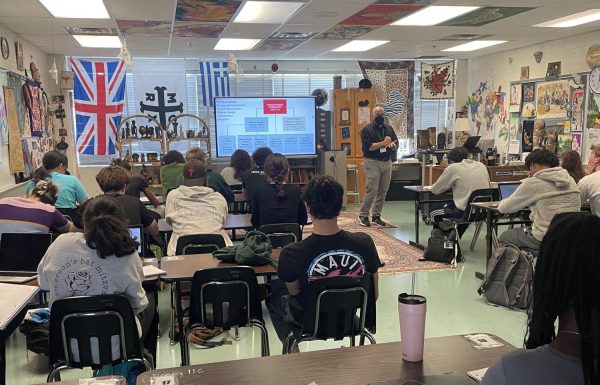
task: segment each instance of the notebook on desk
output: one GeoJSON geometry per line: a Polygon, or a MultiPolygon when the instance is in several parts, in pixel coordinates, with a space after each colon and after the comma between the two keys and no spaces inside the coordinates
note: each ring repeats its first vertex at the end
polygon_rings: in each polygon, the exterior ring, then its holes
{"type": "Polygon", "coordinates": [[[52,236],[48,233],[3,233],[0,238],[0,282],[17,283],[24,283],[33,280],[37,277],[37,269],[38,265],[52,241],[52,236]]]}

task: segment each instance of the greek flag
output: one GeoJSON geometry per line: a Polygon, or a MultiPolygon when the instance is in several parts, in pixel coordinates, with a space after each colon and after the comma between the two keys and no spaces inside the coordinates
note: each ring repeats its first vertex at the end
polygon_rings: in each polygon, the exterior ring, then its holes
{"type": "Polygon", "coordinates": [[[212,62],[200,62],[201,83],[202,105],[205,106],[213,107],[213,98],[219,96],[230,96],[229,76],[227,66],[228,68],[228,61],[214,61],[212,62]]]}

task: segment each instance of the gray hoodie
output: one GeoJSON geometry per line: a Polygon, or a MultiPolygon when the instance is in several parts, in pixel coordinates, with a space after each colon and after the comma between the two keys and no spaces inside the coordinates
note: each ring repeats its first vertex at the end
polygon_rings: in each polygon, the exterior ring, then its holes
{"type": "Polygon", "coordinates": [[[165,211],[165,220],[173,226],[173,232],[168,245],[167,255],[175,255],[178,236],[193,234],[223,234],[227,246],[233,244],[222,228],[228,214],[228,204],[221,194],[216,192],[212,188],[201,186],[180,186],[168,194],[165,211]]]}
{"type": "Polygon", "coordinates": [[[551,221],[556,214],[567,212],[576,212],[581,210],[581,199],[580,194],[574,181],[570,176],[567,171],[559,167],[553,167],[539,171],[529,178],[524,179],[521,184],[510,197],[501,201],[498,208],[501,213],[513,213],[526,208],[530,208],[531,212],[532,228],[532,234],[537,240],[541,241],[546,232],[551,221]]]}

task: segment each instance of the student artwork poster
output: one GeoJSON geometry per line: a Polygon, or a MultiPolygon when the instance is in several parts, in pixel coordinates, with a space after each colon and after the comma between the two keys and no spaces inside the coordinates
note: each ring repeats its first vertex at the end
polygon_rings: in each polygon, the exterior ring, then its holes
{"type": "Polygon", "coordinates": [[[316,150],[316,139],[315,102],[314,98],[215,98],[215,113],[217,144],[217,157],[228,157],[237,149],[243,149],[251,153],[259,147],[270,147],[273,152],[288,155],[314,155],[316,150]]]}

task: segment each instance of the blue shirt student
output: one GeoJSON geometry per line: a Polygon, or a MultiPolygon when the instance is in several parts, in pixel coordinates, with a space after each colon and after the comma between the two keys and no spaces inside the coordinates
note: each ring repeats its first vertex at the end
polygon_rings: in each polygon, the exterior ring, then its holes
{"type": "MultiPolygon", "coordinates": [[[[82,202],[88,199],[88,195],[80,181],[76,177],[53,171],[50,175],[52,182],[58,186],[59,190],[58,196],[55,207],[60,208],[66,208],[73,209],[77,208],[77,204],[82,202]]],[[[25,189],[25,194],[27,197],[35,185],[33,180],[30,180],[25,189]]]]}

